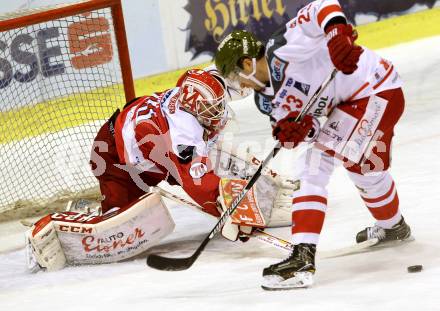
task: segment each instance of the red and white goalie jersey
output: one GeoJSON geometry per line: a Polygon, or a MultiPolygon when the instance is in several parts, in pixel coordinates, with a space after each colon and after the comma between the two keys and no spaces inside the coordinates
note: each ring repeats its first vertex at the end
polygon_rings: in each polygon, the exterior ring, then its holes
{"type": "Polygon", "coordinates": [[[98,135],[95,141],[103,139],[106,143],[110,140],[108,153],[94,152],[104,158],[107,166],[114,166],[100,176],[95,173],[101,184],[101,191],[105,198],[103,202],[103,211],[114,206],[122,206],[138,198],[143,193],[148,192],[148,186],[154,186],[164,180],[173,185],[180,185],[185,191],[190,196],[209,213],[218,216],[218,212],[215,203],[219,193],[218,189],[219,179],[214,173],[208,158],[208,140],[204,135],[205,130],[193,115],[181,109],[179,100],[180,88],[177,87],[151,96],[142,97],[137,99],[121,111],[114,122],[114,149],[111,145],[113,138],[108,135],[98,135]],[[132,187],[127,187],[126,183],[133,183],[132,187]],[[123,193],[130,188],[130,194],[123,193]],[[118,183],[118,178],[123,184],[118,183]]]}

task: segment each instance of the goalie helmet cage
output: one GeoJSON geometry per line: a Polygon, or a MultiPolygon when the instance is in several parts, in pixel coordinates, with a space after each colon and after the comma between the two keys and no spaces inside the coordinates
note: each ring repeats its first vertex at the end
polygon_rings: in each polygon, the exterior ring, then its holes
{"type": "Polygon", "coordinates": [[[37,215],[64,208],[67,201],[76,198],[99,198],[98,184],[89,165],[92,142],[98,130],[114,111],[135,96],[121,4],[120,0],[94,0],[14,12],[0,17],[0,221],[37,215]]]}

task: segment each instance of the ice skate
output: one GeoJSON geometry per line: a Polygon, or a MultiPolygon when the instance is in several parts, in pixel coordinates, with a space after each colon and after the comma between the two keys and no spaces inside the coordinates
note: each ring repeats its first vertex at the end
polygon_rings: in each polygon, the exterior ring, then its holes
{"type": "Polygon", "coordinates": [[[411,235],[411,229],[406,223],[403,217],[400,221],[390,229],[385,229],[381,227],[376,225],[372,227],[368,227],[356,234],[356,242],[359,243],[372,239],[378,239],[378,245],[384,244],[388,244],[389,242],[400,241],[409,241],[413,239],[411,235]]]}
{"type": "Polygon", "coordinates": [[[297,288],[303,288],[311,286],[313,283],[313,276],[315,272],[315,260],[316,246],[312,244],[297,244],[294,248],[290,256],[286,259],[276,264],[269,266],[263,270],[263,279],[262,288],[265,290],[287,290],[297,288]]]}

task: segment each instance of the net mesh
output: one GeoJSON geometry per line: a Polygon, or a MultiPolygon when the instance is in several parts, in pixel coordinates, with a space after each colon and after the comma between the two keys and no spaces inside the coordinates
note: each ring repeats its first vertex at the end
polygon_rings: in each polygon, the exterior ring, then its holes
{"type": "Polygon", "coordinates": [[[67,201],[76,197],[89,198],[98,198],[97,182],[89,166],[90,149],[95,135],[106,119],[125,102],[122,80],[112,16],[110,7],[81,14],[65,17],[34,25],[3,31],[0,25],[0,220],[30,216],[62,208],[67,201]]]}

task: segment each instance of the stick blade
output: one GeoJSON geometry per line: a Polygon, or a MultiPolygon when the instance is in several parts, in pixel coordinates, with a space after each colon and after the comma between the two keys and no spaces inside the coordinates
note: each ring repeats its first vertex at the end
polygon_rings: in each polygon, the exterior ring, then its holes
{"type": "Polygon", "coordinates": [[[187,269],[191,267],[194,262],[193,257],[181,258],[173,258],[165,257],[158,255],[152,254],[147,257],[147,265],[155,269],[165,271],[182,271],[187,269]]]}

